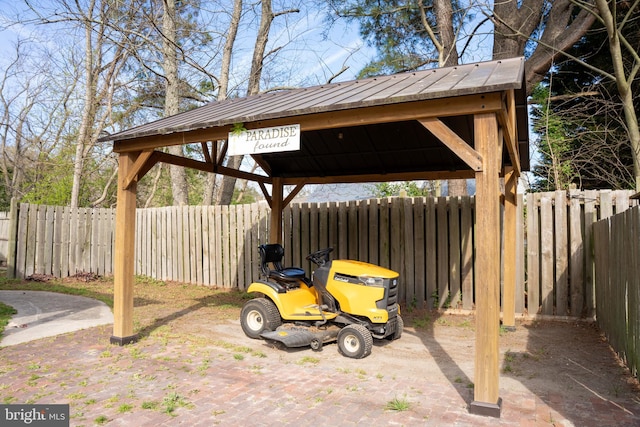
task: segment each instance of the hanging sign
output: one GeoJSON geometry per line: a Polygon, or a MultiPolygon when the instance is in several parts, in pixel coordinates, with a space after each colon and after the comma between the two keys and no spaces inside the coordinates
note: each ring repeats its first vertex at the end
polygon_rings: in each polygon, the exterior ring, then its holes
{"type": "Polygon", "coordinates": [[[227,155],[257,154],[290,151],[295,151],[300,149],[300,124],[287,125],[275,127],[229,132],[227,155]]]}

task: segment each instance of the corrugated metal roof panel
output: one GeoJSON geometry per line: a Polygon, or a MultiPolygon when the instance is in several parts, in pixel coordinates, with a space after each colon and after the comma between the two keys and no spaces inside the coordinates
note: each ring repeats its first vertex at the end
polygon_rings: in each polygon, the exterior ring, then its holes
{"type": "Polygon", "coordinates": [[[103,138],[102,140],[120,141],[144,136],[168,134],[227,125],[316,113],[343,110],[349,108],[374,106],[495,91],[521,88],[524,69],[524,58],[514,58],[503,60],[413,72],[317,86],[262,94],[210,103],[202,107],[140,126],[103,138]]]}

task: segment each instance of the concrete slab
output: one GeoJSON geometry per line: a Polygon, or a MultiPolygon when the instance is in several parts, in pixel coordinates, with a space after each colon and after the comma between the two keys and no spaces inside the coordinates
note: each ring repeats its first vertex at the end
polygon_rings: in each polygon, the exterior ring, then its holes
{"type": "Polygon", "coordinates": [[[0,301],[18,310],[6,328],[0,343],[0,347],[4,347],[92,327],[113,323],[113,315],[109,307],[100,301],[85,297],[42,291],[20,291],[2,290],[0,294],[0,301]]]}

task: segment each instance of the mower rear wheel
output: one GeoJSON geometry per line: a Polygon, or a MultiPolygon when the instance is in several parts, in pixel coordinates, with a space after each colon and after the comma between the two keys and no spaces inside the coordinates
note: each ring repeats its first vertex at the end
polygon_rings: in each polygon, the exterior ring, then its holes
{"type": "Polygon", "coordinates": [[[244,332],[248,337],[256,339],[260,337],[261,333],[268,331],[273,331],[282,324],[280,314],[275,304],[270,300],[266,298],[256,298],[245,303],[241,311],[241,325],[244,332]]]}
{"type": "Polygon", "coordinates": [[[371,334],[364,326],[356,324],[352,324],[346,326],[340,330],[337,336],[337,340],[339,349],[342,354],[350,358],[359,359],[368,356],[371,352],[373,344],[373,339],[371,334]]]}

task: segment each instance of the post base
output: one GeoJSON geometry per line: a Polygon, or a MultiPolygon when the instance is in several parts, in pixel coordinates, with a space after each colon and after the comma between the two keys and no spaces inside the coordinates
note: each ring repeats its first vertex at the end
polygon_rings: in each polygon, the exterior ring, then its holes
{"type": "Polygon", "coordinates": [[[122,346],[137,342],[139,338],[137,334],[134,335],[126,337],[121,337],[111,336],[110,339],[110,343],[115,345],[122,346]]]}
{"type": "Polygon", "coordinates": [[[502,400],[503,399],[499,398],[497,404],[495,404],[484,402],[474,401],[470,404],[469,411],[472,414],[497,418],[500,418],[501,414],[501,408],[502,400]]]}

